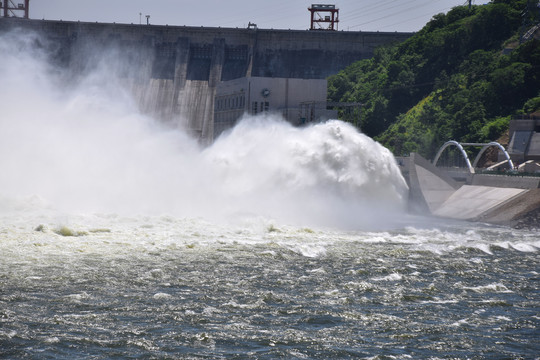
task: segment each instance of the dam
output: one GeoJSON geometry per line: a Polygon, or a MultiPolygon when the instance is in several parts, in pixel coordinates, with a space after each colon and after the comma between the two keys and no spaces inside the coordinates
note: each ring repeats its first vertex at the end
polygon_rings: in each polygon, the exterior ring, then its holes
{"type": "Polygon", "coordinates": [[[406,40],[413,33],[383,32],[315,31],[260,29],[255,27],[245,28],[220,28],[127,24],[115,24],[38,20],[14,18],[0,18],[0,34],[16,28],[35,32],[44,38],[36,46],[46,47],[53,62],[59,66],[70,71],[75,78],[101,61],[127,84],[132,91],[142,111],[174,126],[182,127],[202,143],[211,143],[215,137],[214,118],[216,87],[220,83],[242,78],[270,78],[320,80],[336,73],[356,61],[372,57],[376,47],[406,40]]]}
{"type": "MultiPolygon", "coordinates": [[[[134,68],[117,65],[119,48],[96,53],[61,52],[70,47],[18,31],[0,35],[0,92],[3,106],[0,118],[0,325],[0,358],[257,358],[261,359],[418,358],[538,358],[540,241],[538,231],[414,216],[405,213],[406,185],[390,152],[345,122],[333,121],[302,127],[262,117],[241,123],[205,148],[182,131],[168,129],[142,113],[118,79],[84,77],[96,63],[114,70],[143,95],[160,89],[149,84],[162,82],[164,91],[172,80],[151,78],[153,64],[142,48],[125,46],[134,68]],[[67,71],[52,67],[44,61],[46,49],[67,71]]],[[[86,49],[80,38],[70,49],[86,49]]],[[[428,170],[418,162],[413,170],[428,170]]]]}

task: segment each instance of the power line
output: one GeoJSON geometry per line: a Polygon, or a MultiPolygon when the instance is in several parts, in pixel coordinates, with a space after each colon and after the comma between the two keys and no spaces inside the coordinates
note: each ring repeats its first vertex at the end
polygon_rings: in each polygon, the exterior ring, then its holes
{"type": "MultiPolygon", "coordinates": [[[[370,24],[399,15],[403,19],[403,14],[412,11],[417,10],[422,7],[428,4],[426,3],[423,4],[412,8],[396,11],[398,12],[393,12],[383,16],[359,24],[348,26],[350,28],[354,28],[359,27],[370,24]]],[[[394,25],[408,22],[424,17],[422,16],[415,16],[414,18],[410,18],[393,24],[394,25]]],[[[430,14],[434,15],[439,12],[445,10],[451,9],[453,7],[447,7],[440,10],[434,10],[424,16],[426,16],[430,14]]],[[[381,28],[390,27],[386,25],[381,28]]],[[[428,3],[433,3],[432,1],[428,3]]],[[[440,1],[442,0],[437,0],[440,1]]]]}
{"type": "MultiPolygon", "coordinates": [[[[383,1],[374,6],[368,6],[364,8],[362,7],[356,10],[351,11],[347,13],[348,14],[340,17],[343,19],[345,19],[356,16],[356,14],[360,13],[363,15],[368,14],[374,10],[381,7],[381,6],[385,6],[395,2],[398,0],[391,0],[389,1],[383,1]]],[[[354,5],[358,5],[356,2],[354,5]]]]}
{"type": "Polygon", "coordinates": [[[431,12],[425,13],[416,17],[407,19],[403,21],[398,22],[383,26],[380,28],[386,28],[397,25],[409,22],[423,18],[427,16],[432,15],[432,16],[441,12],[451,9],[452,8],[442,8],[444,9],[436,10],[438,11],[434,14],[431,10],[431,12]]]}
{"type": "MultiPolygon", "coordinates": [[[[223,21],[223,14],[218,17],[210,18],[208,20],[209,23],[214,23],[218,21],[223,26],[234,24],[246,23],[248,21],[262,22],[267,15],[277,13],[281,14],[294,12],[297,8],[297,6],[293,5],[290,0],[284,0],[279,2],[268,2],[266,6],[255,8],[245,9],[241,12],[234,12],[239,15],[235,17],[228,17],[227,21],[223,21]]],[[[307,20],[307,14],[306,17],[307,20]]]]}
{"type": "MultiPolygon", "coordinates": [[[[379,11],[373,13],[361,14],[363,15],[353,17],[348,20],[350,22],[355,22],[373,18],[373,16],[377,15],[378,14],[387,14],[390,9],[394,9],[406,6],[411,3],[416,1],[418,0],[412,0],[405,3],[400,4],[396,7],[382,9],[379,11]]],[[[411,9],[404,9],[400,11],[400,13],[409,11],[411,9]]],[[[351,26],[354,27],[355,25],[351,26]]]]}

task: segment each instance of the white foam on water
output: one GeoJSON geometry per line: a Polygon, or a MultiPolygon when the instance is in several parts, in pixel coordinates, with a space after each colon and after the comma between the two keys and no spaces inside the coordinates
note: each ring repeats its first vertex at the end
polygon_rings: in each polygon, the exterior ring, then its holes
{"type": "Polygon", "coordinates": [[[538,251],[538,247],[533,244],[521,243],[522,242],[518,243],[514,243],[510,244],[511,247],[516,250],[523,252],[534,252],[538,251]]]}
{"type": "Polygon", "coordinates": [[[450,324],[449,326],[454,327],[458,327],[468,325],[470,324],[470,320],[468,319],[461,319],[455,322],[450,324]]]}
{"type": "Polygon", "coordinates": [[[153,298],[157,300],[164,300],[168,299],[172,297],[172,295],[166,293],[160,292],[153,295],[153,298]]]}
{"type": "Polygon", "coordinates": [[[309,258],[317,258],[325,256],[327,252],[326,248],[324,246],[315,244],[297,244],[293,245],[285,245],[285,247],[294,252],[302,255],[309,258]]]}
{"type": "MultiPolygon", "coordinates": [[[[36,35],[7,34],[0,39],[0,97],[4,104],[0,124],[0,231],[4,247],[18,255],[37,258],[46,254],[137,253],[181,247],[196,251],[203,246],[271,243],[306,257],[324,258],[337,242],[374,246],[396,245],[439,254],[473,248],[492,256],[498,248],[535,253],[540,247],[538,237],[509,231],[487,229],[463,230],[473,225],[427,221],[403,213],[408,189],[390,151],[346,123],[336,120],[297,129],[276,116],[245,117],[235,128],[225,133],[210,147],[202,148],[180,129],[169,128],[140,112],[129,91],[103,68],[69,82],[63,70],[52,67],[35,45],[36,35]],[[63,226],[75,232],[77,237],[66,237],[57,233],[63,226]]],[[[263,249],[270,256],[273,250],[263,249]]]]}
{"type": "Polygon", "coordinates": [[[468,290],[470,290],[479,293],[487,293],[491,292],[500,293],[512,293],[513,291],[507,288],[504,284],[500,283],[493,283],[491,284],[473,287],[463,287],[463,289],[468,290]]]}
{"type": "Polygon", "coordinates": [[[376,281],[399,281],[403,280],[403,276],[400,274],[396,273],[392,273],[392,274],[382,277],[374,278],[371,280],[376,281]]]}

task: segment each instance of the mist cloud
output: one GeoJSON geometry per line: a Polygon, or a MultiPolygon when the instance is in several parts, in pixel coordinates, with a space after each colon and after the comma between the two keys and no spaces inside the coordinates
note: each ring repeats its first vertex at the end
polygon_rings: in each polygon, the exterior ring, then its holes
{"type": "Polygon", "coordinates": [[[119,81],[102,66],[96,66],[82,76],[71,77],[66,69],[58,69],[46,61],[47,54],[36,48],[37,35],[12,33],[0,38],[0,96],[4,104],[0,124],[0,200],[38,196],[51,206],[66,211],[159,214],[215,218],[233,218],[237,216],[263,216],[290,223],[355,227],[375,221],[377,214],[403,208],[406,185],[389,151],[343,122],[335,121],[304,128],[294,128],[277,116],[247,117],[208,148],[203,149],[180,129],[172,129],[141,113],[124,82],[119,81]]]}

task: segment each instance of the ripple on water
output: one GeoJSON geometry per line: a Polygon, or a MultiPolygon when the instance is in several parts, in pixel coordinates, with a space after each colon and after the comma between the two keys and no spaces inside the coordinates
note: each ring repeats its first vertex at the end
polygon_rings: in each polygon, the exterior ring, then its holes
{"type": "MultiPolygon", "coordinates": [[[[533,356],[540,350],[535,340],[540,321],[536,315],[539,304],[534,295],[538,292],[537,271],[539,261],[534,252],[518,251],[511,244],[532,244],[525,235],[520,241],[515,233],[512,242],[501,241],[494,230],[484,229],[480,240],[468,232],[466,241],[448,230],[410,229],[382,233],[344,232],[325,230],[307,232],[297,228],[279,225],[280,232],[267,233],[265,224],[241,228],[188,219],[153,220],[146,217],[141,223],[152,224],[152,234],[135,219],[84,216],[73,222],[72,228],[89,233],[81,237],[62,237],[47,231],[35,231],[31,225],[19,240],[16,230],[1,242],[10,256],[0,259],[0,279],[4,287],[0,299],[0,346],[11,349],[10,357],[35,356],[66,357],[82,355],[74,350],[84,348],[87,356],[188,356],[225,357],[248,353],[261,358],[304,356],[308,358],[353,357],[446,357],[468,358],[479,352],[495,355],[533,356]],[[107,228],[108,232],[90,232],[90,228],[107,228]],[[490,253],[478,248],[486,244],[491,246],[490,253]]],[[[56,224],[41,220],[50,229],[56,224]]]]}

